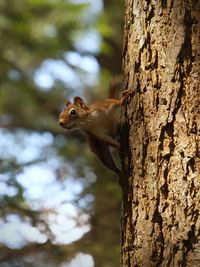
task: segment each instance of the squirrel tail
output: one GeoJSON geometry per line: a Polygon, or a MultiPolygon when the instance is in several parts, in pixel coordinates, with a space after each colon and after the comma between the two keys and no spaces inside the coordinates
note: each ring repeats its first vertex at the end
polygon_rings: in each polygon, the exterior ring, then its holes
{"type": "Polygon", "coordinates": [[[120,99],[123,91],[123,82],[122,75],[118,75],[114,76],[111,80],[109,84],[108,97],[112,99],[120,99]]]}

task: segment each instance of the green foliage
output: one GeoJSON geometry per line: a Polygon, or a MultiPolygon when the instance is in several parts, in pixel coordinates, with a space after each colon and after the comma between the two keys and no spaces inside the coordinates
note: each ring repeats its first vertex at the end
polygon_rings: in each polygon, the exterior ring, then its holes
{"type": "MultiPolygon", "coordinates": [[[[103,168],[99,162],[90,151],[84,137],[78,133],[68,134],[56,124],[59,113],[63,107],[65,99],[81,92],[74,92],[74,85],[52,76],[53,83],[48,87],[40,87],[35,77],[38,70],[47,59],[61,62],[69,68],[78,78],[83,77],[82,90],[91,99],[107,95],[108,79],[120,69],[120,63],[121,35],[119,31],[122,15],[121,9],[122,3],[118,5],[112,0],[106,13],[88,16],[88,4],[75,4],[71,1],[55,0],[0,0],[0,7],[0,109],[0,122],[1,128],[0,135],[5,138],[1,151],[0,168],[0,185],[5,189],[0,195],[1,220],[8,223],[10,216],[17,215],[22,222],[29,223],[47,236],[45,243],[28,242],[17,249],[0,245],[0,265],[6,262],[10,266],[61,266],[60,264],[69,260],[79,251],[89,253],[93,256],[97,266],[116,266],[119,261],[119,233],[120,193],[115,177],[103,168]],[[27,188],[19,179],[20,175],[25,175],[28,169],[43,164],[53,168],[54,160],[60,163],[52,170],[56,179],[55,186],[63,188],[66,182],[73,178],[73,184],[81,184],[82,188],[81,192],[77,193],[71,201],[78,211],[76,223],[85,225],[89,222],[81,222],[80,218],[88,214],[91,230],[79,240],[68,245],[63,245],[54,242],[55,237],[50,228],[47,218],[56,214],[56,210],[37,208],[36,201],[27,197],[27,188]],[[80,55],[88,55],[89,52],[78,49],[77,40],[90,29],[101,35],[100,51],[89,55],[96,58],[103,69],[100,75],[101,85],[91,88],[87,87],[87,76],[80,72],[80,68],[70,65],[64,56],[66,52],[73,51],[80,55]],[[20,154],[29,147],[27,136],[32,136],[34,146],[38,148],[40,152],[27,157],[26,152],[22,158],[20,154]],[[106,63],[117,59],[118,63],[114,66],[106,63]]],[[[30,180],[30,187],[34,187],[34,182],[30,180]]],[[[25,185],[31,178],[27,175],[25,185]]],[[[39,178],[36,174],[35,181],[39,178]]],[[[56,194],[51,198],[57,198],[56,194]]]]}
{"type": "Polygon", "coordinates": [[[67,1],[47,1],[17,1],[11,0],[9,1],[1,1],[0,8],[0,22],[1,20],[0,37],[1,41],[0,46],[0,59],[1,63],[0,70],[0,80],[1,84],[0,99],[0,108],[2,113],[5,112],[9,117],[9,121],[5,122],[18,127],[23,127],[24,123],[26,128],[41,128],[40,117],[46,117],[46,128],[53,127],[51,121],[52,115],[56,116],[60,108],[55,106],[63,102],[64,89],[66,89],[66,85],[62,85],[49,91],[48,94],[40,91],[34,81],[33,77],[35,70],[45,59],[52,58],[62,58],[63,53],[74,48],[73,36],[75,31],[80,30],[81,24],[76,20],[84,10],[86,5],[75,5],[67,1]],[[19,104],[17,110],[13,104],[13,100],[19,104]],[[41,105],[44,107],[42,110],[41,105]]]}

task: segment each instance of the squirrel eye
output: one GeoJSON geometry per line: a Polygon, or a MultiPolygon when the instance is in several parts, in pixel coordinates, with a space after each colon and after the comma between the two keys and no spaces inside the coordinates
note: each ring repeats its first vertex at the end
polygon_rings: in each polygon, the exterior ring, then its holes
{"type": "Polygon", "coordinates": [[[69,114],[73,116],[77,115],[77,113],[76,109],[72,108],[71,110],[70,108],[69,114]]]}

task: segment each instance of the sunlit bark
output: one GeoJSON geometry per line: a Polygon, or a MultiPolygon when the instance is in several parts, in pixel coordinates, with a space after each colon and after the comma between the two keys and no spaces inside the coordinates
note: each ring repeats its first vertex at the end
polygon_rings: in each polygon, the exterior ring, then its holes
{"type": "Polygon", "coordinates": [[[122,185],[123,195],[121,266],[125,267],[142,266],[200,266],[200,239],[199,235],[200,217],[200,156],[199,152],[200,140],[199,136],[200,112],[200,1],[180,1],[126,0],[124,47],[124,73],[125,89],[129,89],[129,93],[123,113],[124,120],[122,130],[122,135],[124,184],[122,185]]]}

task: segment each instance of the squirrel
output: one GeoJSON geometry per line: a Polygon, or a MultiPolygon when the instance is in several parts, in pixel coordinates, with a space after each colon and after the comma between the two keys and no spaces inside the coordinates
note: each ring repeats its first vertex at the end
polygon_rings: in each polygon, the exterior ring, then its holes
{"type": "Polygon", "coordinates": [[[116,165],[115,161],[109,147],[113,147],[119,150],[120,148],[120,143],[115,139],[120,125],[120,111],[123,104],[124,99],[119,100],[115,99],[107,99],[100,101],[95,102],[89,105],[85,104],[82,98],[75,96],[72,104],[68,99],[65,104],[66,108],[61,112],[59,117],[58,122],[63,128],[70,130],[78,129],[83,131],[87,135],[90,148],[98,157],[103,164],[109,169],[116,173],[120,178],[121,171],[116,165]]]}

